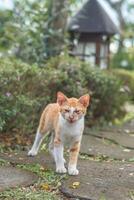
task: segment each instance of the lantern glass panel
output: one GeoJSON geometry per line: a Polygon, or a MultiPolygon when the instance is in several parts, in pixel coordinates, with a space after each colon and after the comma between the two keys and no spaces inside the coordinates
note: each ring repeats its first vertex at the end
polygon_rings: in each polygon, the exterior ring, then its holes
{"type": "Polygon", "coordinates": [[[90,42],[86,43],[85,48],[85,60],[89,62],[94,65],[95,63],[96,48],[96,44],[92,42],[91,44],[91,42],[89,43],[90,42]]]}

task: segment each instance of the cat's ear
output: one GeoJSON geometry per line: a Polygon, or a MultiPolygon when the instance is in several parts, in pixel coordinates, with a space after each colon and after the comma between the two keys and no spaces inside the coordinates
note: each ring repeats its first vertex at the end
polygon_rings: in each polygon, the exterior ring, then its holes
{"type": "Polygon", "coordinates": [[[67,100],[67,97],[61,92],[57,92],[57,102],[60,106],[64,104],[67,100]]]}
{"type": "Polygon", "coordinates": [[[90,97],[87,93],[86,95],[84,95],[79,98],[79,102],[85,107],[87,108],[89,105],[90,97]]]}

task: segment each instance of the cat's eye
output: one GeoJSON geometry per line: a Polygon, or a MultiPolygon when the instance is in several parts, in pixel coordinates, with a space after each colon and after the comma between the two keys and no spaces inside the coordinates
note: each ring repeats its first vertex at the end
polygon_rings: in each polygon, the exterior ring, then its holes
{"type": "Polygon", "coordinates": [[[78,114],[80,114],[80,110],[75,110],[74,112],[78,114]]]}
{"type": "Polygon", "coordinates": [[[65,112],[69,112],[69,109],[65,109],[65,112]]]}

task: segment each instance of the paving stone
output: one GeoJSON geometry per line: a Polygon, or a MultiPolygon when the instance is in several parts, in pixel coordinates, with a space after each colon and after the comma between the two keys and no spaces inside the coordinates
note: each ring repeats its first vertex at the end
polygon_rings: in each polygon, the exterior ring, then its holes
{"type": "Polygon", "coordinates": [[[45,153],[45,155],[43,151],[43,153],[39,153],[38,155],[33,157],[27,156],[27,152],[23,151],[25,152],[13,153],[14,152],[10,153],[0,153],[0,158],[8,161],[11,163],[16,164],[39,164],[43,166],[54,168],[55,167],[53,158],[50,155],[50,154],[45,153]]]}
{"type": "Polygon", "coordinates": [[[102,138],[110,140],[114,142],[120,146],[121,146],[125,148],[134,149],[134,119],[126,123],[122,126],[117,126],[105,127],[101,128],[101,127],[97,130],[92,130],[88,128],[85,128],[85,132],[87,135],[91,135],[99,138],[102,138]]]}
{"type": "Polygon", "coordinates": [[[134,164],[111,163],[105,162],[101,163],[97,162],[93,162],[85,160],[79,160],[78,165],[78,166],[80,173],[78,176],[71,176],[66,180],[64,180],[61,187],[61,191],[68,197],[72,197],[76,200],[76,199],[89,200],[98,200],[102,199],[111,200],[131,200],[133,196],[129,197],[132,193],[134,196],[134,164]],[[78,182],[81,184],[75,189],[73,189],[72,186],[74,182],[78,182]]]}
{"type": "Polygon", "coordinates": [[[124,125],[118,126],[120,125],[116,126],[103,127],[101,128],[100,126],[99,130],[106,131],[119,132],[123,133],[121,132],[129,133],[133,134],[134,132],[134,119],[128,122],[124,123],[124,125]]]}
{"type": "Polygon", "coordinates": [[[123,132],[107,131],[91,131],[90,129],[86,129],[86,133],[89,135],[95,136],[96,137],[105,138],[113,141],[118,144],[127,148],[127,147],[130,148],[134,149],[134,134],[130,134],[122,131],[123,132]]]}
{"type": "Polygon", "coordinates": [[[111,158],[123,160],[127,160],[134,159],[134,149],[126,149],[118,145],[110,143],[107,140],[99,138],[89,135],[83,135],[81,148],[80,152],[88,155],[97,156],[101,156],[103,155],[111,158]]]}
{"type": "Polygon", "coordinates": [[[1,166],[3,167],[0,167],[0,191],[2,191],[9,188],[13,188],[19,186],[28,186],[33,184],[38,180],[38,176],[33,173],[26,170],[20,169],[14,167],[8,166],[9,167],[5,166],[1,166]]]}

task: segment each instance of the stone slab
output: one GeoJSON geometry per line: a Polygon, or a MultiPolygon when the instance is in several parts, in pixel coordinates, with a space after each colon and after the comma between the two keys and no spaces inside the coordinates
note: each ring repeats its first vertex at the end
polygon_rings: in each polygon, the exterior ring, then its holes
{"type": "Polygon", "coordinates": [[[122,160],[126,160],[129,161],[130,159],[134,159],[134,150],[132,149],[126,149],[118,145],[106,142],[108,141],[102,138],[98,138],[90,135],[83,135],[81,148],[80,152],[88,155],[95,156],[106,156],[110,158],[122,160]]]}
{"type": "Polygon", "coordinates": [[[1,166],[3,167],[0,167],[0,191],[7,190],[5,189],[13,188],[19,186],[23,186],[23,187],[27,186],[32,185],[38,180],[38,176],[33,173],[26,170],[20,169],[14,167],[8,166],[9,167],[5,166],[1,166]]]}
{"type": "Polygon", "coordinates": [[[101,163],[97,162],[93,162],[85,160],[79,160],[78,165],[78,166],[80,173],[78,176],[71,176],[66,180],[64,180],[61,187],[61,191],[68,197],[73,197],[74,199],[91,200],[99,200],[103,199],[108,200],[131,200],[130,196],[131,192],[134,196],[134,164],[111,163],[105,162],[101,163]],[[81,184],[75,189],[73,189],[72,186],[74,182],[78,182],[81,184]]]}
{"type": "Polygon", "coordinates": [[[101,138],[105,138],[113,141],[118,144],[127,148],[129,148],[134,149],[134,134],[130,134],[122,131],[122,132],[105,131],[91,131],[90,129],[86,129],[86,133],[89,135],[90,135],[101,138]]]}
{"type": "Polygon", "coordinates": [[[104,127],[101,128],[100,126],[99,130],[106,131],[121,132],[129,133],[134,134],[134,119],[130,121],[125,123],[126,124],[119,126],[120,125],[116,126],[112,125],[114,126],[104,127]]]}
{"type": "Polygon", "coordinates": [[[13,153],[14,152],[10,153],[0,153],[0,158],[4,160],[6,160],[11,163],[14,164],[39,164],[46,167],[47,168],[48,166],[52,168],[54,168],[55,164],[54,166],[54,161],[52,157],[51,158],[50,154],[45,153],[45,155],[43,151],[43,153],[39,153],[38,155],[33,157],[27,156],[27,152],[23,151],[25,152],[13,153]]]}

